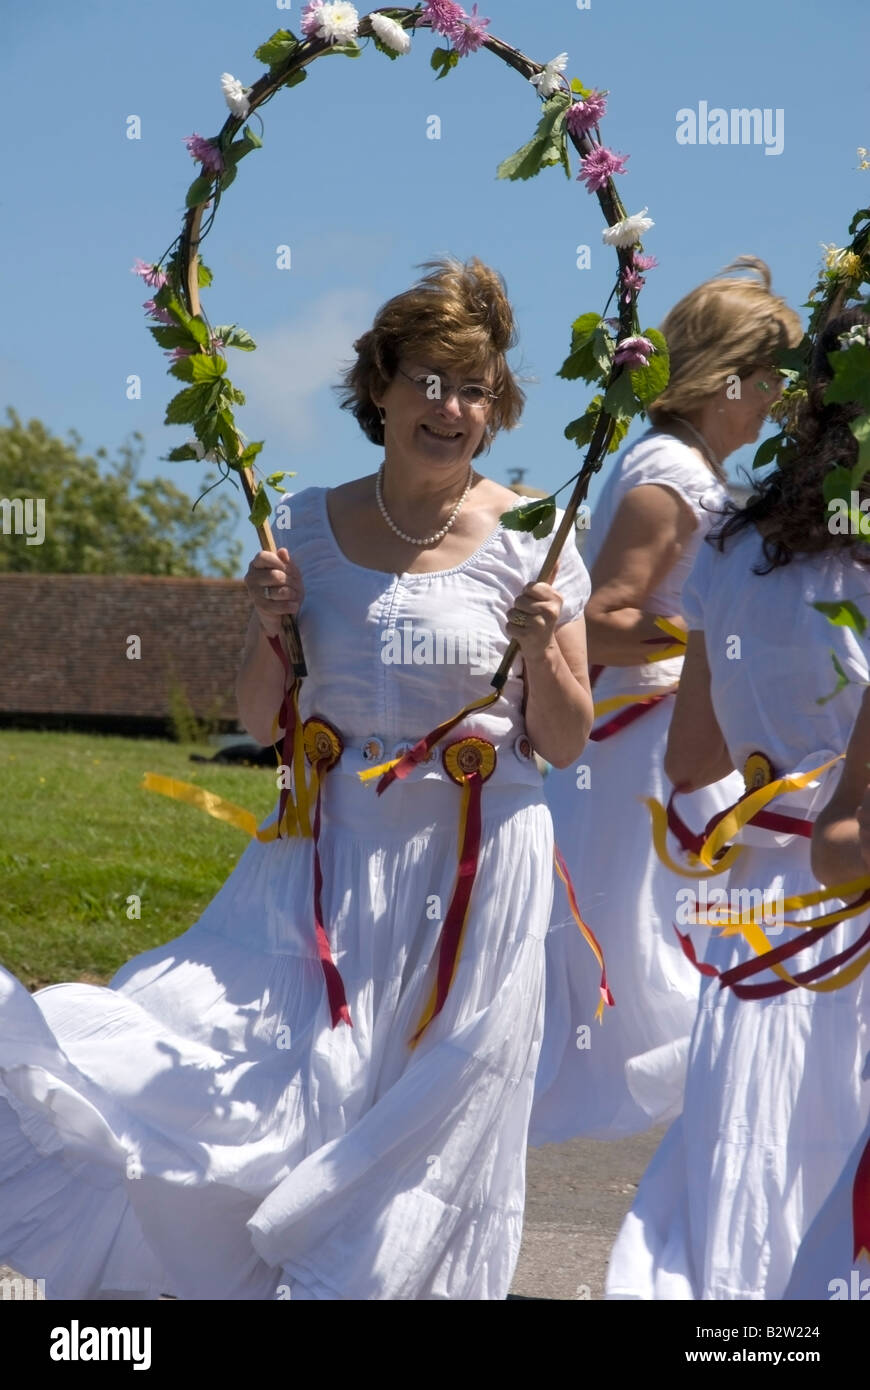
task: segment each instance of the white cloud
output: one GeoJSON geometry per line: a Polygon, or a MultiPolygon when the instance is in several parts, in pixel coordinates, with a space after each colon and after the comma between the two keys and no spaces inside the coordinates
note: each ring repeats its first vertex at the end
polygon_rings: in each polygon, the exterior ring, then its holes
{"type": "MultiPolygon", "coordinates": [[[[232,354],[231,378],[246,392],[247,402],[239,421],[249,432],[256,419],[256,437],[268,436],[272,445],[290,450],[308,446],[316,434],[318,410],[317,394],[338,382],[343,364],[353,358],[352,342],[369,327],[374,307],[370,293],[362,289],[332,290],[308,306],[293,322],[257,336],[257,351],[252,354],[232,354]]],[[[323,401],[323,409],[334,411],[338,405],[332,393],[323,401]]]]}

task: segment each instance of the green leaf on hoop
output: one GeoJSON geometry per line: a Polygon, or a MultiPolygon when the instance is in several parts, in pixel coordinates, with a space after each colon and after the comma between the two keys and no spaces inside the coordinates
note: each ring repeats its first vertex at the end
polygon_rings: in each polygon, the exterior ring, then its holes
{"type": "Polygon", "coordinates": [[[861,405],[865,411],[870,411],[870,348],[854,342],[850,347],[828,354],[835,375],[826,390],[823,399],[825,404],[834,403],[856,403],[861,405]]]}
{"type": "Polygon", "coordinates": [[[318,56],[322,56],[332,53],[356,58],[362,55],[362,48],[352,40],[347,43],[341,44],[332,44],[318,56]]]}
{"type": "Polygon", "coordinates": [[[201,288],[211,285],[213,278],[211,270],[201,261],[198,262],[197,272],[198,286],[201,288]]]}
{"type": "Polygon", "coordinates": [[[233,404],[244,405],[246,401],[244,392],[237,388],[228,381],[224,383],[229,389],[229,398],[233,404]]]}
{"type": "Polygon", "coordinates": [[[601,348],[600,340],[596,343],[596,337],[602,322],[600,313],[589,312],[583,315],[572,324],[572,344],[571,353],[557,373],[559,377],[568,380],[575,380],[581,378],[589,382],[598,381],[601,377],[601,368],[598,360],[601,348]]]}
{"type": "Polygon", "coordinates": [[[544,536],[551,531],[556,510],[555,497],[550,497],[520,504],[501,515],[500,521],[505,529],[533,533],[537,536],[544,536]]]}
{"type": "Polygon", "coordinates": [[[282,495],[286,490],[283,486],[283,479],[287,477],[295,477],[297,472],[284,470],[275,472],[266,477],[265,481],[267,485],[282,495]]]}
{"type": "Polygon", "coordinates": [[[149,330],[157,342],[162,348],[171,349],[178,347],[193,347],[197,342],[185,327],[166,325],[149,326],[149,330]]]}
{"type": "Polygon", "coordinates": [[[824,705],[838,694],[850,683],[850,679],[842,667],[835,654],[832,650],[831,657],[834,668],[838,678],[837,683],[833,691],[826,696],[817,699],[816,703],[820,705],[824,705]]]}
{"type": "Polygon", "coordinates": [[[290,74],[281,85],[287,88],[291,88],[306,80],[308,74],[306,68],[302,68],[290,74]]]}
{"type": "Polygon", "coordinates": [[[398,51],[390,47],[386,44],[373,32],[370,36],[375,48],[390,59],[395,60],[401,56],[398,51]]]}
{"type": "Polygon", "coordinates": [[[848,507],[851,501],[852,481],[851,470],[843,466],[837,466],[826,473],[823,479],[823,495],[826,505],[837,499],[841,499],[848,507]]]}
{"type": "Polygon", "coordinates": [[[782,432],[763,441],[757,450],[752,465],[752,469],[759,469],[774,463],[778,458],[781,447],[785,440],[785,436],[782,432]]]}
{"type": "Polygon", "coordinates": [[[186,195],[186,207],[190,209],[208,200],[212,193],[215,180],[215,174],[198,176],[191,184],[186,195]]]}
{"type": "Polygon", "coordinates": [[[300,41],[292,32],[283,28],[278,30],[267,40],[254,51],[254,58],[271,68],[279,66],[291,58],[300,46],[300,41]]]}
{"type": "Polygon", "coordinates": [[[643,329],[643,336],[653,343],[655,350],[644,367],[632,369],[630,373],[631,384],[636,398],[644,408],[651,404],[662,394],[668,383],[670,372],[668,347],[664,336],[657,329],[643,329]]]}
{"type": "Polygon", "coordinates": [[[430,59],[430,66],[437,74],[437,80],[447,76],[450,71],[459,64],[460,55],[455,48],[436,48],[433,52],[430,59]]]}
{"type": "Polygon", "coordinates": [[[866,208],[857,211],[853,217],[848,229],[850,235],[854,237],[863,221],[870,220],[870,208],[866,208]]]}
{"type": "Polygon", "coordinates": [[[632,383],[632,373],[623,370],[620,374],[608,387],[604,397],[603,406],[606,412],[617,420],[630,421],[642,408],[635,395],[632,383]]]}
{"type": "MultiPolygon", "coordinates": [[[[222,151],[226,168],[235,167],[239,160],[252,150],[262,148],[263,142],[260,138],[249,126],[245,126],[243,136],[233,141],[222,151]]],[[[225,186],[222,179],[222,187],[225,186]]]]}
{"type": "Polygon", "coordinates": [[[187,387],[170,400],[167,406],[164,423],[169,424],[195,423],[211,409],[215,396],[215,386],[210,382],[201,382],[187,387]]]}
{"type": "Polygon", "coordinates": [[[210,341],[210,335],[208,327],[203,319],[200,316],[188,317],[187,326],[191,335],[198,344],[203,347],[208,345],[210,341]]]}
{"type": "Polygon", "coordinates": [[[197,460],[199,456],[196,451],[189,443],[173,448],[166,457],[168,461],[176,462],[197,460]]]}
{"type": "Polygon", "coordinates": [[[200,353],[188,359],[193,365],[193,381],[213,381],[223,377],[227,367],[226,359],[219,355],[204,354],[200,353]]]}
{"type": "Polygon", "coordinates": [[[228,188],[234,181],[237,175],[237,169],[236,164],[234,161],[227,164],[223,173],[220,177],[219,186],[222,191],[228,188]]]}
{"type": "Polygon", "coordinates": [[[591,94],[592,89],[586,88],[579,79],[573,78],[570,83],[571,90],[575,95],[579,96],[584,100],[588,98],[591,94]]]}
{"type": "Polygon", "coordinates": [[[268,494],[262,482],[259,482],[256,489],[249,518],[254,526],[259,527],[270,518],[272,508],[268,494]]]}
{"type": "Polygon", "coordinates": [[[251,467],[258,454],[262,451],[265,441],[252,441],[245,447],[238,460],[236,466],[251,467]]]}
{"type": "Polygon", "coordinates": [[[565,135],[565,118],[571,100],[566,92],[558,92],[543,103],[541,117],[532,140],[508,157],[497,168],[497,178],[513,180],[525,180],[536,175],[543,168],[561,163],[570,177],[565,135]]]}
{"type": "MultiPolygon", "coordinates": [[[[592,399],[584,415],[573,421],[564,429],[565,438],[573,439],[578,448],[583,448],[590,444],[602,412],[604,397],[600,393],[592,399]]],[[[629,428],[629,420],[617,419],[614,423],[614,427],[607,453],[615,452],[620,446],[629,428]]]]}
{"type": "Polygon", "coordinates": [[[256,345],[250,334],[236,325],[222,325],[214,328],[214,337],[221,339],[225,347],[232,347],[249,352],[255,350],[256,345]]]}
{"type": "Polygon", "coordinates": [[[852,483],[854,487],[859,487],[870,468],[870,414],[865,414],[850,423],[850,431],[859,443],[859,454],[858,459],[852,471],[852,483]]]}
{"type": "Polygon", "coordinates": [[[867,626],[867,619],[854,602],[847,600],[840,601],[820,601],[812,603],[812,607],[824,615],[833,626],[848,627],[862,636],[867,626]]]}

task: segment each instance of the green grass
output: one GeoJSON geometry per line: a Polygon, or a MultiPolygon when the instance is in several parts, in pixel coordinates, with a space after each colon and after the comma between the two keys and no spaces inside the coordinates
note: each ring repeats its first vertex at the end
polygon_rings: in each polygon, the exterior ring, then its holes
{"type": "Polygon", "coordinates": [[[187,759],[194,747],[163,741],[51,732],[0,731],[0,962],[31,988],[68,979],[104,983],[130,957],[175,937],[192,925],[232,870],[250,837],[194,808],[140,788],[144,772],[150,771],[192,782],[241,805],[262,819],[277,798],[275,776],[267,769],[196,765],[187,759]],[[135,894],[141,898],[141,920],[127,919],[127,898],[135,894]]]}

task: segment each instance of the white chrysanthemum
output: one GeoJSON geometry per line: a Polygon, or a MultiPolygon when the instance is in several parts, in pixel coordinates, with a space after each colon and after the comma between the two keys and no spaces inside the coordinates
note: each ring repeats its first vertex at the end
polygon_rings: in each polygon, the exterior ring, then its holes
{"type": "Polygon", "coordinates": [[[359,17],[357,10],[352,4],[343,3],[339,0],[335,3],[324,3],[317,13],[318,24],[317,35],[331,43],[347,43],[355,39],[358,31],[359,17]]]}
{"type": "Polygon", "coordinates": [[[602,235],[602,240],[605,244],[616,247],[624,247],[632,245],[642,237],[656,223],[645,215],[648,210],[645,206],[641,212],[628,217],[603,230],[602,235]]]}
{"type": "Polygon", "coordinates": [[[249,102],[244,89],[240,81],[227,72],[221,75],[221,84],[224,97],[229,108],[234,116],[243,119],[249,115],[249,102]]]}
{"type": "Polygon", "coordinates": [[[374,12],[370,15],[372,28],[378,39],[386,46],[398,53],[403,54],[407,53],[411,47],[411,40],[409,35],[402,26],[393,19],[378,12],[374,12]]]}
{"type": "Polygon", "coordinates": [[[530,82],[535,85],[540,95],[545,98],[552,96],[561,86],[559,79],[560,75],[564,72],[568,62],[568,52],[563,52],[546,64],[542,72],[530,78],[530,82]]]}

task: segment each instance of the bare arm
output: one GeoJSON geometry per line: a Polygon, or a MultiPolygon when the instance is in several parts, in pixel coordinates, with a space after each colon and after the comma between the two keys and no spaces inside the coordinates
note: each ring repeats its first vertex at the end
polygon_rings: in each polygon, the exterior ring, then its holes
{"type": "Polygon", "coordinates": [[[665,773],[674,785],[688,791],[709,785],[721,779],[733,770],[733,764],[715,714],[711,696],[711,679],[703,632],[691,631],[688,635],[687,649],[670,726],[664,765],[665,773]]]}
{"type": "Polygon", "coordinates": [[[529,736],[537,752],[556,768],[568,767],[585,747],[593,719],[593,704],[589,681],[584,622],[582,616],[566,624],[555,633],[552,641],[538,656],[524,657],[524,678],[527,695],[525,719],[529,736]]]}
{"type": "Polygon", "coordinates": [[[283,730],[273,730],[275,717],[282,703],[286,683],[283,666],[267,639],[280,633],[282,614],[298,612],[304,593],[301,576],[288,551],[282,548],[275,554],[262,550],[251,563],[244,580],[254,607],[249,624],[236,683],[236,696],[239,719],[251,736],[263,745],[271,744],[283,730]],[[268,598],[263,591],[267,585],[271,589],[268,598]]]}
{"type": "MultiPolygon", "coordinates": [[[[622,500],[592,571],[592,594],[585,611],[590,659],[594,664],[626,666],[643,664],[656,651],[647,639],[662,640],[662,632],[655,624],[655,616],[645,611],[644,604],[676,562],[697,524],[689,505],[670,489],[660,484],[644,484],[631,489],[622,500]]],[[[686,629],[680,615],[667,615],[672,623],[686,629]]]]}
{"type": "Polygon", "coordinates": [[[812,837],[811,860],[813,871],[823,885],[845,882],[870,873],[870,749],[870,691],[866,691],[849,743],[841,778],[831,799],[816,820],[812,837]]]}

